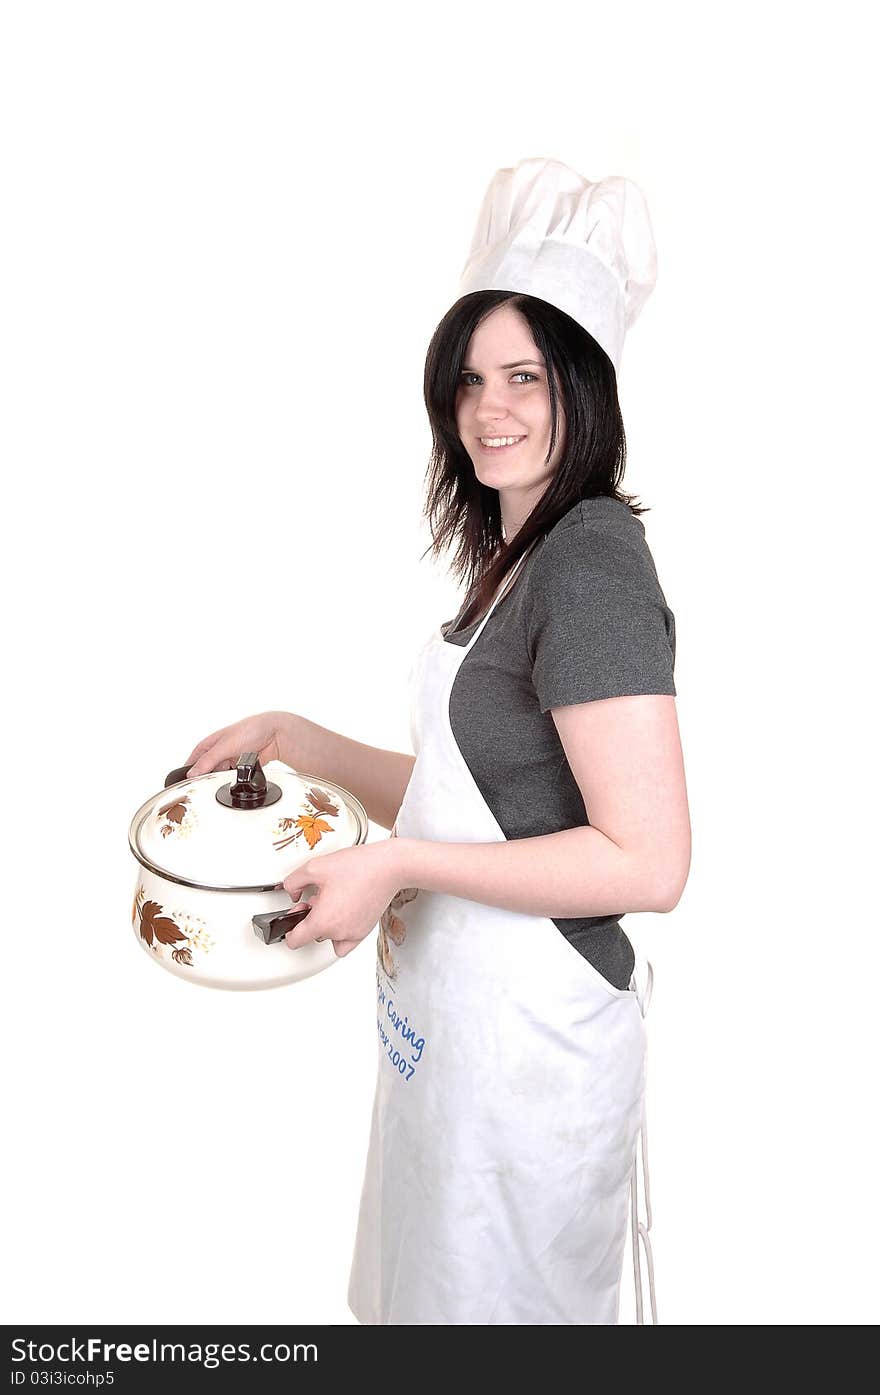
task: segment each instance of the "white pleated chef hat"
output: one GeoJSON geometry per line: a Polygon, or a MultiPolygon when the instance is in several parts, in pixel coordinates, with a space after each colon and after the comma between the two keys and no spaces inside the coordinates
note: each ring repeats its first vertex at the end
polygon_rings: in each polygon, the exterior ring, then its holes
{"type": "Polygon", "coordinates": [[[555,305],[588,330],[619,370],[625,334],[634,323],[655,284],[657,272],[656,251],[645,198],[636,184],[623,176],[610,176],[593,183],[560,161],[537,156],[496,172],[486,191],[457,295],[484,289],[500,289],[527,293],[555,305]]]}

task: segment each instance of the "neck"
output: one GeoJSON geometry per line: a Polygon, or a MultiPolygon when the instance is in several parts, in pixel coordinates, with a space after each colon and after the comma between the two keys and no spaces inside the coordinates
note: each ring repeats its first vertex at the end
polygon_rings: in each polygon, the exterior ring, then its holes
{"type": "Polygon", "coordinates": [[[520,516],[518,512],[514,515],[502,507],[502,527],[505,543],[509,544],[524,522],[524,516],[520,516]]]}
{"type": "Polygon", "coordinates": [[[502,527],[504,535],[505,543],[509,544],[515,535],[520,529],[544,492],[543,488],[533,490],[527,493],[515,491],[512,496],[501,491],[499,497],[502,527]]]}

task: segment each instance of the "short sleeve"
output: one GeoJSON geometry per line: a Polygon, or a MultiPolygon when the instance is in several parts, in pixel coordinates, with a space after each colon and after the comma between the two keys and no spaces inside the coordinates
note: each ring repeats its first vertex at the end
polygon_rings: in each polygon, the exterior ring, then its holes
{"type": "Polygon", "coordinates": [[[628,695],[651,694],[677,695],[674,682],[675,618],[665,601],[643,530],[634,528],[631,543],[615,533],[587,527],[579,517],[573,525],[548,535],[531,590],[528,624],[529,655],[533,685],[543,714],[553,707],[628,695]]]}

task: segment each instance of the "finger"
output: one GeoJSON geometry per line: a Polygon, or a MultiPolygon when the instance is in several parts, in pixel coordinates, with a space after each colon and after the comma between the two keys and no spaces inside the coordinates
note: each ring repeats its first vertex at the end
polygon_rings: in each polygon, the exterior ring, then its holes
{"type": "Polygon", "coordinates": [[[224,731],[200,744],[185,762],[187,766],[195,765],[199,774],[218,769],[228,769],[234,766],[241,751],[240,739],[224,731]]]}
{"type": "Polygon", "coordinates": [[[358,940],[332,940],[333,946],[337,958],[345,957],[362,942],[358,940]]]}
{"type": "Polygon", "coordinates": [[[189,768],[188,775],[192,777],[209,771],[214,768],[213,754],[215,749],[219,755],[220,748],[218,742],[212,745],[204,746],[200,752],[192,755],[185,763],[189,768]]]}
{"type": "Polygon", "coordinates": [[[316,893],[318,889],[317,875],[310,863],[304,863],[288,875],[279,886],[295,901],[309,887],[316,893]]]}
{"type": "Polygon", "coordinates": [[[198,759],[223,738],[229,728],[223,728],[215,731],[203,738],[192,750],[185,763],[188,765],[198,759]]]}
{"type": "Polygon", "coordinates": [[[289,948],[294,949],[300,948],[307,944],[315,942],[322,942],[326,938],[317,919],[311,913],[285,934],[285,940],[289,948]]]}
{"type": "Polygon", "coordinates": [[[194,778],[202,774],[234,768],[235,761],[222,752],[222,748],[218,747],[213,751],[209,751],[197,760],[189,769],[187,778],[194,778]]]}

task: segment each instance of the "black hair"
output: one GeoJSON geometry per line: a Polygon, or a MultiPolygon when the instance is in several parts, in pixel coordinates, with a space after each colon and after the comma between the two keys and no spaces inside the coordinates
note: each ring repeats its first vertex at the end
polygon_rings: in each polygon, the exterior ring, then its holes
{"type": "Polygon", "coordinates": [[[581,500],[603,496],[623,501],[635,515],[648,511],[619,489],[626,462],[626,440],[617,391],[617,375],[611,359],[588,331],[559,308],[526,294],[502,290],[481,290],[464,295],[450,308],[434,331],[427,353],[424,376],[424,398],[434,441],[427,473],[425,512],[433,540],[426,552],[438,556],[457,540],[451,571],[467,585],[466,602],[458,624],[463,629],[485,610],[506,575],[528,548],[581,500]],[[547,367],[551,415],[550,460],[558,439],[558,402],[561,395],[567,429],[563,456],[545,491],[508,545],[503,537],[499,493],[480,482],[458,432],[456,410],[462,369],[471,335],[488,314],[506,302],[523,316],[547,367]]]}

